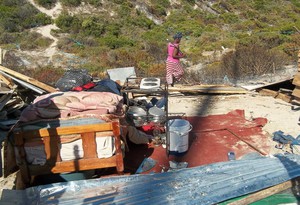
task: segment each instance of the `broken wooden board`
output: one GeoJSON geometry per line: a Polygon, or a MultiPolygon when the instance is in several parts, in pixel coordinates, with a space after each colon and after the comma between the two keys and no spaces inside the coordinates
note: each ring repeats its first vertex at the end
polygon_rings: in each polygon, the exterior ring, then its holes
{"type": "Polygon", "coordinates": [[[8,87],[12,89],[13,87],[14,89],[14,85],[15,86],[13,81],[12,80],[12,79],[6,77],[1,74],[0,75],[0,80],[4,82],[8,87]]]}
{"type": "Polygon", "coordinates": [[[182,85],[176,84],[175,87],[168,87],[168,90],[171,92],[191,93],[198,94],[196,93],[215,94],[243,94],[248,93],[248,91],[240,87],[236,87],[225,85],[182,85]]]}
{"type": "Polygon", "coordinates": [[[52,93],[50,92],[54,92],[58,91],[54,88],[48,85],[34,79],[17,72],[2,66],[0,66],[0,70],[11,75],[15,76],[15,77],[20,79],[31,84],[36,86],[46,91],[52,93]]]}
{"type": "Polygon", "coordinates": [[[293,85],[300,86],[300,72],[296,73],[292,82],[293,85]]]}
{"type": "Polygon", "coordinates": [[[291,98],[291,96],[284,93],[279,92],[281,91],[276,91],[268,89],[261,89],[259,92],[260,95],[265,96],[270,96],[274,98],[283,100],[284,101],[290,103],[291,101],[292,96],[291,98]]]}
{"type": "Polygon", "coordinates": [[[292,95],[298,98],[300,98],[300,86],[297,86],[297,84],[294,90],[293,89],[292,95]]]}

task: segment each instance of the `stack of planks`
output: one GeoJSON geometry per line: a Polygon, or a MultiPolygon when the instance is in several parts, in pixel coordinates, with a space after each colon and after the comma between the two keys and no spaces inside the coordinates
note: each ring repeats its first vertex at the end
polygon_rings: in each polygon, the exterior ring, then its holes
{"type": "Polygon", "coordinates": [[[273,98],[280,99],[288,103],[290,103],[292,98],[291,94],[292,92],[292,91],[287,89],[281,88],[277,91],[272,90],[263,88],[259,90],[259,94],[263,96],[272,96],[273,98]]]}
{"type": "Polygon", "coordinates": [[[295,75],[292,83],[294,83],[292,84],[296,86],[295,87],[292,93],[294,100],[298,102],[299,104],[300,102],[300,50],[298,53],[298,71],[295,75]]]}

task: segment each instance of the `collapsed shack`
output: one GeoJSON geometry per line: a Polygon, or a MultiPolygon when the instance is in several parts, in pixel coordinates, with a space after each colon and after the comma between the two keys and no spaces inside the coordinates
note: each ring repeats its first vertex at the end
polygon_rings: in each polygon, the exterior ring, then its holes
{"type": "MultiPolygon", "coordinates": [[[[72,198],[77,204],[78,201],[85,202],[92,200],[101,203],[107,202],[116,203],[145,203],[149,202],[168,203],[186,203],[187,199],[191,203],[209,204],[221,202],[239,196],[255,192],[293,179],[299,177],[299,165],[297,156],[286,156],[273,159],[254,156],[243,161],[235,160],[229,162],[224,162],[203,166],[196,166],[192,169],[180,169],[175,166],[173,172],[168,172],[156,175],[150,174],[146,175],[126,176],[117,177],[102,179],[89,180],[60,183],[56,186],[52,185],[43,185],[28,189],[16,197],[15,192],[5,191],[1,199],[2,201],[14,199],[16,203],[22,200],[29,201],[28,190],[32,193],[30,200],[34,203],[61,203],[72,198]],[[51,196],[46,194],[41,197],[41,194],[49,191],[49,189],[54,190],[51,196]],[[79,187],[83,192],[72,192],[74,187],[79,187]],[[258,181],[263,181],[267,183],[255,183],[258,181]],[[224,179],[224,173],[228,174],[224,179]],[[278,172],[274,173],[275,167],[278,172]],[[127,184],[128,180],[133,183],[127,184]],[[89,195],[85,196],[88,191],[89,195]],[[232,189],[227,188],[232,186],[232,189]]],[[[247,93],[246,89],[237,88],[233,88],[229,86],[214,86],[199,86],[184,88],[173,88],[169,89],[170,92],[175,91],[190,94],[216,94],[247,93]]],[[[211,122],[209,121],[202,124],[207,125],[206,129],[200,128],[199,132],[208,132],[207,127],[211,122]]],[[[35,91],[40,87],[30,88],[33,92],[36,98],[41,94],[35,91]]],[[[215,132],[223,131],[230,134],[232,130],[220,128],[215,132]]],[[[19,109],[21,110],[29,104],[30,104],[30,99],[19,109]]],[[[292,183],[283,184],[283,189],[290,187],[292,183]]],[[[238,120],[242,120],[243,116],[237,111],[238,120]]],[[[236,115],[228,114],[222,121],[236,115]]],[[[241,137],[239,133],[235,130],[233,135],[241,137]]],[[[190,123],[199,121],[199,117],[197,120],[189,119],[190,123]]],[[[192,147],[191,150],[197,150],[198,147],[192,147]]],[[[151,163],[146,163],[145,166],[151,166],[151,163]]],[[[13,119],[18,120],[18,115],[13,119]]],[[[248,143],[250,147],[255,145],[248,143]]],[[[44,91],[45,94],[50,91],[44,91]]],[[[215,116],[219,118],[222,116],[215,116]]]]}

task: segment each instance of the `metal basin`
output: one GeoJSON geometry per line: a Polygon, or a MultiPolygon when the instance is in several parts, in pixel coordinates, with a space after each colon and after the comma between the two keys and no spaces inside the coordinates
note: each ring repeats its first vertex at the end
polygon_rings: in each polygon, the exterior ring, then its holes
{"type": "Polygon", "coordinates": [[[128,120],[133,123],[136,127],[142,127],[140,126],[144,125],[147,120],[147,113],[143,108],[136,106],[132,106],[128,108],[126,115],[128,120]]]}
{"type": "Polygon", "coordinates": [[[152,122],[159,123],[164,123],[166,119],[166,115],[165,111],[155,106],[153,107],[151,107],[148,111],[149,115],[148,120],[152,122]]]}

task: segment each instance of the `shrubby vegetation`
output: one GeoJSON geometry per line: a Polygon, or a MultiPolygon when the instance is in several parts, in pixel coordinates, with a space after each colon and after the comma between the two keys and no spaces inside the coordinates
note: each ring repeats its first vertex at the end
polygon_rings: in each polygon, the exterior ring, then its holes
{"type": "Polygon", "coordinates": [[[66,6],[71,6],[75,7],[80,5],[81,4],[81,0],[61,0],[61,3],[66,6]]]}
{"type": "Polygon", "coordinates": [[[58,0],[36,0],[36,3],[40,5],[41,6],[45,7],[45,8],[49,9],[53,7],[57,1],[58,0]]]}
{"type": "Polygon", "coordinates": [[[32,28],[37,26],[46,25],[50,23],[51,23],[51,18],[47,16],[44,14],[39,13],[38,10],[29,3],[26,1],[21,0],[19,1],[13,1],[3,0],[0,4],[0,21],[1,29],[7,32],[21,32],[25,30],[26,29],[32,28]]]}
{"type": "MultiPolygon", "coordinates": [[[[190,0],[186,1],[180,0],[178,4],[165,0],[139,1],[139,6],[144,6],[143,10],[148,11],[154,19],[164,23],[157,24],[135,6],[136,1],[122,0],[101,1],[97,0],[60,0],[64,7],[73,9],[84,4],[90,4],[100,10],[89,15],[80,13],[74,14],[65,10],[54,22],[61,29],[55,32],[57,36],[64,35],[57,44],[63,52],[73,53],[87,60],[84,67],[89,69],[96,75],[109,68],[130,66],[134,66],[140,74],[149,75],[164,75],[164,63],[166,56],[166,45],[176,31],[184,32],[181,48],[187,55],[187,59],[190,64],[205,63],[204,69],[199,73],[191,74],[190,79],[200,80],[203,75],[218,76],[212,79],[222,79],[224,75],[241,78],[245,75],[260,75],[266,72],[281,68],[286,61],[295,62],[300,44],[299,30],[300,26],[300,5],[298,1],[277,0],[276,2],[261,0],[250,1],[242,0],[214,1],[211,5],[201,1],[190,0]],[[202,56],[203,51],[219,51],[225,48],[235,49],[221,58],[207,58],[202,56]],[[268,62],[262,61],[268,58],[268,62]]],[[[25,38],[21,38],[19,33],[39,25],[45,25],[51,22],[50,18],[39,12],[24,0],[1,0],[0,5],[0,44],[8,46],[18,44],[27,49],[47,46],[51,41],[46,41],[40,36],[32,36],[25,34],[28,40],[27,47],[24,46],[25,38]]],[[[37,3],[47,8],[51,8],[57,0],[36,0],[37,3]]]]}

